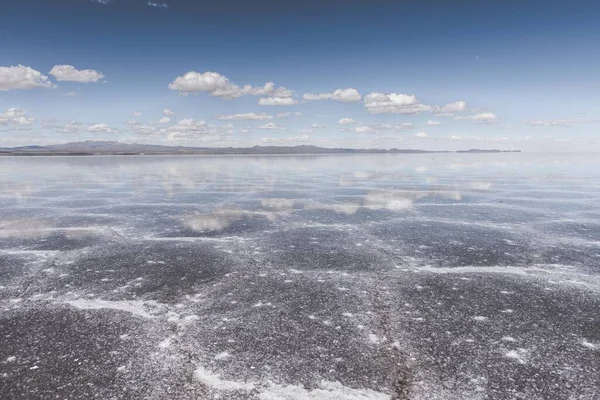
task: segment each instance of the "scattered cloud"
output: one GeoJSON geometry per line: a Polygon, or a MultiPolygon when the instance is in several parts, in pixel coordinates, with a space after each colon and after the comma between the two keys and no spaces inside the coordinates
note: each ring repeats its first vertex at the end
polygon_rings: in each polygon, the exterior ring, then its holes
{"type": "Polygon", "coordinates": [[[95,83],[99,81],[105,77],[102,73],[92,69],[78,70],[74,67],[70,65],[56,65],[50,70],[49,74],[54,76],[58,81],[66,81],[84,83],[95,83]]]}
{"type": "Polygon", "coordinates": [[[163,108],[162,114],[165,116],[170,117],[175,115],[175,112],[173,110],[166,108],[164,110],[163,108]]]}
{"type": "Polygon", "coordinates": [[[357,124],[359,123],[355,120],[351,118],[343,118],[338,121],[338,123],[341,125],[348,125],[353,124],[357,124]]]}
{"type": "Polygon", "coordinates": [[[361,126],[357,127],[349,129],[349,131],[352,131],[358,133],[373,133],[377,131],[377,130],[370,126],[361,126]]]}
{"type": "Polygon", "coordinates": [[[59,132],[64,133],[77,133],[81,131],[84,127],[84,123],[74,120],[73,120],[69,122],[62,128],[58,129],[59,132]]]}
{"type": "Polygon", "coordinates": [[[18,66],[0,67],[0,92],[17,89],[49,88],[54,88],[57,86],[48,80],[48,77],[38,71],[26,66],[20,65],[16,65],[18,66]]]}
{"type": "Polygon", "coordinates": [[[71,92],[73,91],[64,93],[64,96],[75,96],[78,94],[75,92],[71,92]]]}
{"type": "Polygon", "coordinates": [[[131,132],[132,132],[137,135],[142,136],[153,136],[156,132],[157,134],[157,128],[151,126],[140,124],[131,127],[131,132]]]}
{"type": "Polygon", "coordinates": [[[212,128],[204,121],[197,121],[193,119],[189,118],[187,119],[183,119],[179,121],[175,124],[164,129],[162,132],[166,133],[169,140],[186,139],[190,139],[196,136],[205,134],[209,132],[212,128]]]}
{"type": "Polygon", "coordinates": [[[355,127],[349,128],[342,128],[339,130],[343,132],[358,133],[376,133],[384,131],[397,131],[415,128],[412,124],[408,123],[403,123],[401,124],[379,124],[363,125],[355,127]]]}
{"type": "MultiPolygon", "coordinates": [[[[260,114],[252,113],[240,113],[242,114],[225,115],[221,115],[217,116],[217,119],[222,120],[256,120],[260,121],[265,120],[271,120],[275,117],[266,113],[258,113],[260,114]]],[[[286,113],[289,114],[291,113],[286,113]]]]}
{"type": "Polygon", "coordinates": [[[459,120],[473,120],[481,122],[489,122],[497,119],[496,115],[490,112],[482,112],[484,113],[480,113],[468,116],[458,116],[454,117],[454,119],[459,120]]]}
{"type": "Polygon", "coordinates": [[[437,121],[429,120],[428,122],[427,120],[426,126],[440,126],[441,124],[441,123],[437,121]]]}
{"type": "Polygon", "coordinates": [[[140,111],[136,110],[131,114],[131,118],[132,117],[136,118],[142,116],[142,113],[140,111]]]}
{"type": "Polygon", "coordinates": [[[436,113],[435,116],[440,117],[453,117],[457,115],[454,113],[436,113]]]}
{"type": "Polygon", "coordinates": [[[417,138],[429,138],[429,135],[425,132],[419,132],[414,136],[417,138]]]}
{"type": "Polygon", "coordinates": [[[441,114],[452,113],[467,111],[467,106],[466,102],[462,101],[455,101],[457,102],[448,103],[443,106],[439,107],[438,108],[437,106],[435,111],[441,114]]]}
{"type": "Polygon", "coordinates": [[[501,137],[479,136],[468,136],[456,135],[452,135],[447,138],[452,141],[464,141],[485,142],[496,143],[501,142],[505,142],[509,139],[506,137],[501,137]]]}
{"type": "Polygon", "coordinates": [[[186,142],[196,140],[204,142],[213,142],[220,139],[225,135],[233,133],[232,129],[234,128],[232,124],[227,124],[219,126],[190,118],[183,119],[169,126],[164,126],[173,121],[168,117],[164,117],[152,124],[161,124],[162,126],[138,124],[130,127],[129,131],[136,136],[162,138],[170,142],[186,142]]]}
{"type": "Polygon", "coordinates": [[[583,123],[596,123],[600,122],[600,120],[588,119],[565,119],[563,120],[542,120],[526,122],[527,125],[534,126],[557,127],[569,127],[574,124],[583,123]]]}
{"type": "Polygon", "coordinates": [[[88,126],[87,131],[91,133],[113,133],[117,131],[106,124],[100,124],[92,124],[88,126]]]}
{"type": "Polygon", "coordinates": [[[357,90],[352,88],[347,89],[338,89],[333,92],[329,93],[324,93],[316,94],[308,93],[303,95],[303,100],[307,101],[330,100],[347,103],[354,103],[362,101],[362,97],[357,90]]]}
{"type": "Polygon", "coordinates": [[[534,126],[547,126],[562,127],[566,127],[570,126],[563,121],[545,121],[539,120],[541,121],[534,121],[526,122],[527,125],[534,126]]]}
{"type": "Polygon", "coordinates": [[[324,126],[316,123],[312,123],[314,124],[311,124],[311,128],[316,129],[321,129],[326,127],[324,126]]]}
{"type": "Polygon", "coordinates": [[[206,92],[213,96],[228,100],[248,95],[257,96],[270,96],[270,98],[290,98],[293,94],[291,90],[281,87],[277,88],[271,81],[260,87],[253,87],[249,85],[239,86],[229,81],[227,77],[215,72],[206,72],[202,73],[194,71],[190,71],[182,76],[176,78],[173,82],[168,85],[169,89],[178,91],[182,93],[206,92]]]}
{"type": "Polygon", "coordinates": [[[17,108],[10,108],[3,113],[0,113],[0,125],[30,125],[36,120],[27,116],[25,111],[21,109],[17,108]]]}
{"type": "Polygon", "coordinates": [[[147,5],[154,8],[167,9],[169,8],[167,4],[159,2],[148,1],[147,5]]]}
{"type": "Polygon", "coordinates": [[[259,105],[264,106],[286,106],[293,105],[299,103],[294,99],[290,97],[270,97],[268,98],[263,98],[259,99],[259,105]]]}
{"type": "Polygon", "coordinates": [[[432,107],[427,105],[421,104],[418,100],[415,95],[401,94],[391,93],[393,94],[375,93],[370,93],[364,97],[364,105],[370,114],[419,114],[427,111],[431,111],[432,107]]]}
{"type": "Polygon", "coordinates": [[[280,126],[274,123],[270,122],[269,123],[259,126],[259,129],[267,130],[274,129],[279,129],[280,127],[280,126]]]}
{"type": "Polygon", "coordinates": [[[216,126],[212,124],[208,124],[204,121],[197,121],[191,118],[187,118],[179,121],[175,124],[165,128],[161,128],[152,132],[153,135],[164,136],[169,141],[188,141],[192,140],[211,141],[219,139],[222,135],[231,132],[227,126],[216,126]]]}
{"type": "Polygon", "coordinates": [[[302,113],[303,112],[283,112],[275,115],[276,118],[286,118],[292,116],[296,117],[294,119],[298,121],[305,119],[302,113]]]}
{"type": "Polygon", "coordinates": [[[282,137],[262,137],[261,142],[267,144],[273,145],[277,145],[294,146],[292,145],[310,144],[323,146],[330,145],[330,140],[326,139],[317,139],[313,138],[307,134],[298,133],[298,134],[294,136],[282,137]]]}

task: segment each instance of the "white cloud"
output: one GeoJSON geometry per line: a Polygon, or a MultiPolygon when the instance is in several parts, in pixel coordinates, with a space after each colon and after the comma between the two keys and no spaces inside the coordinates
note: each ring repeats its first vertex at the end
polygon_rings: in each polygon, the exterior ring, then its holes
{"type": "Polygon", "coordinates": [[[401,124],[395,125],[394,124],[393,129],[413,129],[414,127],[414,125],[410,123],[403,123],[401,124]]]}
{"type": "Polygon", "coordinates": [[[297,104],[296,100],[290,97],[285,98],[279,97],[270,97],[268,98],[263,98],[259,99],[259,105],[264,106],[287,106],[297,104]]]}
{"type": "Polygon", "coordinates": [[[65,81],[85,83],[97,82],[105,76],[100,72],[90,69],[82,70],[78,70],[74,67],[70,65],[56,65],[50,70],[49,74],[54,76],[58,81],[65,81]]]}
{"type": "Polygon", "coordinates": [[[417,138],[427,138],[430,136],[425,132],[419,132],[414,136],[417,138]]]}
{"type": "Polygon", "coordinates": [[[75,92],[71,92],[73,91],[64,93],[64,96],[75,96],[78,94],[75,92]]]}
{"type": "Polygon", "coordinates": [[[311,124],[311,128],[316,129],[321,129],[326,127],[324,126],[316,123],[312,123],[314,124],[311,124]]]}
{"type": "Polygon", "coordinates": [[[132,126],[138,125],[142,124],[141,123],[135,120],[130,120],[132,119],[125,121],[124,124],[132,126]]]}
{"type": "Polygon", "coordinates": [[[286,145],[286,146],[310,143],[314,145],[325,145],[329,144],[329,140],[325,139],[316,140],[312,138],[307,134],[303,134],[298,131],[298,135],[294,136],[284,137],[262,137],[261,142],[273,145],[286,145]]]}
{"type": "Polygon", "coordinates": [[[375,133],[383,131],[395,131],[415,128],[412,124],[408,123],[404,123],[395,125],[389,124],[379,124],[363,125],[358,127],[350,128],[342,128],[339,130],[343,132],[358,133],[375,133]]]}
{"type": "Polygon", "coordinates": [[[242,114],[225,115],[221,115],[217,116],[217,119],[222,120],[256,120],[260,121],[265,120],[272,120],[273,116],[266,113],[258,113],[260,114],[252,113],[240,113],[242,114]]]}
{"type": "Polygon", "coordinates": [[[443,106],[438,108],[436,111],[442,114],[447,113],[452,113],[465,111],[467,110],[467,106],[466,102],[462,101],[455,101],[457,102],[448,103],[443,106]]]}
{"type": "Polygon", "coordinates": [[[453,135],[448,137],[452,141],[466,141],[481,142],[494,143],[507,142],[509,138],[505,137],[501,137],[479,136],[469,136],[453,135]]]}
{"type": "Polygon", "coordinates": [[[271,122],[268,123],[260,126],[259,125],[259,129],[279,129],[280,127],[280,126],[271,122]]]}
{"type": "Polygon", "coordinates": [[[354,128],[352,130],[357,133],[373,133],[377,131],[377,130],[370,126],[362,126],[354,128]]]}
{"type": "Polygon", "coordinates": [[[426,126],[440,126],[441,124],[441,123],[437,121],[429,120],[428,122],[427,120],[426,126]]]}
{"type": "Polygon", "coordinates": [[[227,77],[215,72],[206,72],[202,73],[194,71],[190,71],[182,76],[176,78],[168,87],[172,90],[176,90],[182,93],[206,92],[213,96],[225,99],[231,99],[247,95],[260,96],[270,96],[273,98],[288,98],[292,96],[292,91],[282,87],[278,88],[271,82],[266,83],[263,87],[254,87],[247,85],[241,87],[229,81],[227,77]]]}
{"type": "Polygon", "coordinates": [[[462,120],[473,120],[477,121],[486,122],[492,121],[497,119],[497,116],[490,112],[483,112],[485,113],[481,113],[468,116],[457,116],[453,119],[462,120]]]}
{"type": "Polygon", "coordinates": [[[355,120],[351,118],[343,118],[338,121],[338,123],[341,125],[357,124],[358,122],[355,120]]]}
{"type": "Polygon", "coordinates": [[[163,117],[157,121],[159,122],[157,123],[162,124],[166,124],[170,122],[171,120],[171,118],[167,117],[163,117]]]}
{"type": "Polygon", "coordinates": [[[186,141],[199,139],[203,141],[206,141],[214,139],[218,139],[221,134],[226,133],[223,129],[211,124],[208,124],[204,121],[199,121],[189,118],[187,119],[183,119],[171,126],[157,130],[154,134],[166,136],[166,139],[170,141],[186,141]]]}
{"type": "Polygon", "coordinates": [[[156,8],[167,9],[169,8],[167,4],[158,2],[150,1],[146,4],[148,4],[148,6],[156,8]]]}
{"type": "Polygon", "coordinates": [[[276,118],[285,118],[291,115],[293,113],[289,112],[285,112],[281,113],[278,113],[276,116],[276,118]]]}
{"type": "Polygon", "coordinates": [[[95,133],[113,133],[117,131],[106,124],[91,124],[87,129],[88,132],[95,133]]]}
{"type": "Polygon", "coordinates": [[[399,94],[393,93],[389,94],[379,93],[370,93],[364,97],[364,105],[371,114],[420,114],[424,112],[434,112],[439,116],[454,116],[454,112],[467,111],[467,106],[465,101],[459,101],[448,103],[443,106],[433,106],[420,103],[414,94],[399,94]]]}
{"type": "Polygon", "coordinates": [[[142,113],[140,111],[136,110],[131,114],[131,117],[135,117],[134,118],[142,116],[142,113]]]}
{"type": "Polygon", "coordinates": [[[3,113],[0,113],[0,125],[30,125],[36,120],[27,116],[25,111],[21,109],[17,108],[10,108],[3,113]]]}
{"type": "Polygon", "coordinates": [[[164,110],[163,108],[162,114],[165,116],[170,117],[175,115],[175,112],[173,110],[166,108],[164,110]]]}
{"type": "Polygon", "coordinates": [[[327,100],[331,100],[348,103],[353,103],[360,102],[362,98],[360,94],[357,90],[352,88],[346,89],[338,89],[331,93],[325,93],[315,94],[309,93],[303,95],[303,100],[310,101],[327,100]]]}
{"type": "Polygon", "coordinates": [[[581,121],[573,120],[548,120],[544,121],[540,120],[541,121],[531,121],[526,123],[527,125],[534,126],[560,127],[569,127],[571,123],[575,122],[579,122],[581,121]]]}
{"type": "Polygon", "coordinates": [[[562,120],[545,120],[531,121],[526,123],[527,125],[534,126],[557,127],[570,127],[574,124],[600,123],[600,119],[564,119],[562,120]]]}
{"type": "Polygon", "coordinates": [[[453,113],[438,113],[436,114],[435,115],[435,116],[440,117],[453,117],[456,115],[453,113]]]}
{"type": "Polygon", "coordinates": [[[0,91],[6,91],[14,89],[52,88],[56,87],[52,82],[48,81],[48,77],[42,74],[38,71],[26,66],[20,65],[15,66],[5,67],[0,67],[0,91]]]}
{"type": "Polygon", "coordinates": [[[63,128],[59,129],[59,132],[66,133],[77,133],[81,131],[84,127],[84,124],[81,122],[73,120],[73,121],[68,122],[63,128]]]}
{"type": "Polygon", "coordinates": [[[364,97],[364,105],[370,114],[419,114],[427,111],[431,111],[432,107],[427,105],[421,104],[418,100],[415,95],[401,94],[391,93],[393,94],[375,93],[370,93],[364,97]]]}
{"type": "Polygon", "coordinates": [[[157,132],[157,128],[151,126],[145,125],[143,125],[139,124],[141,125],[136,125],[131,128],[132,132],[138,135],[145,136],[151,136],[156,134],[157,132]]]}

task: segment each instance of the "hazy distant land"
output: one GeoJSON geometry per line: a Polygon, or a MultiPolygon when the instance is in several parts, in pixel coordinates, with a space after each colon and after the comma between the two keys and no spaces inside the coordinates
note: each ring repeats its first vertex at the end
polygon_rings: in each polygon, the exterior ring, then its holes
{"type": "Polygon", "coordinates": [[[259,146],[235,148],[231,147],[222,148],[206,147],[169,146],[138,144],[129,144],[112,141],[85,141],[43,146],[36,145],[7,148],[0,148],[0,155],[134,155],[138,154],[153,155],[214,155],[237,154],[348,154],[375,153],[480,153],[520,152],[520,150],[475,149],[452,151],[437,151],[414,149],[361,149],[339,148],[326,148],[310,145],[288,146],[259,146]]]}

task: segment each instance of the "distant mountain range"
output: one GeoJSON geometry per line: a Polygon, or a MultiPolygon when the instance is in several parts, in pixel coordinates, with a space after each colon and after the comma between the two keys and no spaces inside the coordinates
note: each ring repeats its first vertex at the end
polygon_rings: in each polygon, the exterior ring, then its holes
{"type": "Polygon", "coordinates": [[[476,149],[453,151],[430,151],[414,149],[365,149],[325,148],[311,145],[289,146],[256,146],[244,148],[229,147],[225,148],[169,146],[138,144],[129,144],[112,141],[84,141],[71,143],[43,146],[25,146],[9,148],[0,148],[0,155],[138,155],[142,154],[149,155],[194,155],[261,154],[350,154],[375,153],[480,153],[520,152],[520,150],[488,150],[476,149]]]}

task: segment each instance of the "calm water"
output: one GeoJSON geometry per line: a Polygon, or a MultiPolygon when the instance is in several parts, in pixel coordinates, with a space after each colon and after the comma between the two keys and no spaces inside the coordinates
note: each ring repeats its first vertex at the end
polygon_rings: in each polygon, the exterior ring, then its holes
{"type": "Polygon", "coordinates": [[[171,157],[0,157],[0,398],[83,398],[228,399],[598,399],[600,389],[600,163],[596,155],[466,154],[423,155],[171,157]]]}

